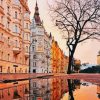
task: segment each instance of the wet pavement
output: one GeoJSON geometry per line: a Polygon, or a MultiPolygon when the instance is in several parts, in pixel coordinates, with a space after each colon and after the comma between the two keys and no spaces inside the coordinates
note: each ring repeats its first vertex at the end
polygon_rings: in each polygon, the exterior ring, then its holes
{"type": "Polygon", "coordinates": [[[79,75],[79,74],[68,75],[62,74],[63,75],[57,74],[53,75],[55,76],[46,76],[42,75],[43,77],[38,76],[38,78],[34,78],[32,79],[30,78],[26,80],[17,81],[7,82],[8,83],[1,82],[0,85],[0,100],[100,100],[100,75],[98,74],[85,74],[87,75],[83,74],[79,75]]]}

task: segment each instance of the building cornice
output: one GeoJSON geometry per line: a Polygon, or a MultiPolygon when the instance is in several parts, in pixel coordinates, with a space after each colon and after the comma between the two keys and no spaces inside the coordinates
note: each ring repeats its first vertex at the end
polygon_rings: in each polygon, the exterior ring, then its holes
{"type": "Polygon", "coordinates": [[[22,5],[26,10],[27,11],[30,13],[30,11],[27,5],[27,1],[26,3],[25,0],[20,0],[20,2],[22,5]]]}

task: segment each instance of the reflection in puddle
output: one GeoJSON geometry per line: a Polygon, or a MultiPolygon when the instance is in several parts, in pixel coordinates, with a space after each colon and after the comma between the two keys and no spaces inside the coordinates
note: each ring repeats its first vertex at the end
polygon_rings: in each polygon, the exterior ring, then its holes
{"type": "Polygon", "coordinates": [[[61,77],[56,77],[58,78],[52,78],[44,79],[40,78],[38,79],[32,79],[25,81],[20,81],[16,83],[18,84],[12,83],[0,83],[0,100],[100,100],[100,86],[99,82],[98,84],[91,84],[93,83],[77,80],[68,79],[64,77],[63,78],[61,77]]]}

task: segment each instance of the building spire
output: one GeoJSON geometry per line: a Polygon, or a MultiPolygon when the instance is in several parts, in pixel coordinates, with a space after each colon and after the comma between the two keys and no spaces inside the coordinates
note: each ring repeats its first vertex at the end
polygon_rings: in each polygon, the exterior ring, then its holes
{"type": "Polygon", "coordinates": [[[35,9],[34,18],[37,25],[41,25],[41,20],[39,14],[39,10],[37,2],[37,0],[36,0],[36,4],[35,9]]]}

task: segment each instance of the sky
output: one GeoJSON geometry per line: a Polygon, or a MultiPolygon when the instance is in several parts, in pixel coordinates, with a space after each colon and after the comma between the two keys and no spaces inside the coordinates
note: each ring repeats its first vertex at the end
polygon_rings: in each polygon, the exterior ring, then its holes
{"type": "MultiPolygon", "coordinates": [[[[37,0],[38,5],[39,9],[40,17],[42,21],[43,19],[44,26],[47,32],[49,33],[51,32],[54,37],[54,38],[58,43],[61,49],[63,50],[64,54],[68,55],[68,50],[66,44],[66,40],[62,38],[61,30],[60,32],[57,28],[56,26],[55,28],[55,24],[52,20],[49,12],[50,12],[48,5],[48,1],[50,3],[52,3],[53,0],[37,0]]],[[[89,41],[85,41],[84,43],[79,44],[77,48],[74,56],[76,59],[80,59],[82,63],[84,63],[97,64],[97,56],[98,52],[100,49],[100,40],[99,42],[95,40],[87,40],[89,41]]],[[[35,8],[36,0],[28,0],[28,5],[31,12],[30,18],[32,19],[33,17],[35,8]]]]}

